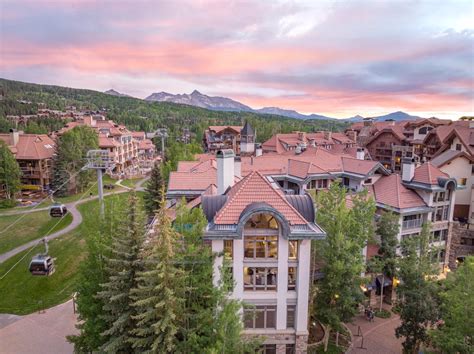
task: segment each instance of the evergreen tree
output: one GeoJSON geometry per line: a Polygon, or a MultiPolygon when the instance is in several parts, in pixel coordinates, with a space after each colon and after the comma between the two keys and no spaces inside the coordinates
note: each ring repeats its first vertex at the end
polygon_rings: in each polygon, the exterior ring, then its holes
{"type": "Polygon", "coordinates": [[[146,185],[144,198],[145,204],[145,208],[146,212],[149,217],[153,217],[158,210],[160,206],[164,184],[162,175],[161,166],[159,163],[155,163],[155,164],[151,172],[150,178],[146,185]]]}
{"type": "Polygon", "coordinates": [[[175,352],[177,344],[176,335],[183,325],[182,318],[185,299],[184,294],[184,273],[178,264],[177,259],[178,235],[171,225],[171,221],[166,214],[164,197],[162,197],[155,228],[155,235],[151,243],[151,247],[144,263],[144,270],[138,274],[138,286],[134,293],[134,304],[137,314],[134,318],[137,322],[137,326],[133,333],[136,337],[132,339],[133,348],[140,352],[169,353],[175,352]]]}
{"type": "Polygon", "coordinates": [[[442,321],[436,329],[430,332],[433,345],[444,353],[461,353],[463,354],[474,353],[474,257],[470,256],[461,264],[455,272],[449,273],[446,281],[445,288],[440,295],[441,299],[441,315],[442,321]]]}
{"type": "Polygon", "coordinates": [[[380,302],[380,311],[382,310],[384,291],[385,276],[391,279],[396,275],[397,258],[396,251],[398,243],[399,223],[399,216],[390,212],[384,212],[377,222],[377,233],[380,238],[379,253],[368,262],[368,270],[376,274],[378,273],[382,275],[380,302]]]}
{"type": "Polygon", "coordinates": [[[132,353],[131,333],[136,324],[133,317],[137,314],[132,306],[131,293],[132,289],[136,288],[136,275],[142,268],[140,253],[144,237],[144,226],[136,195],[133,190],[128,200],[128,207],[126,219],[121,224],[119,232],[112,236],[111,255],[105,258],[105,268],[108,275],[107,282],[101,285],[102,289],[98,294],[98,298],[102,301],[104,314],[102,317],[105,322],[106,330],[101,334],[106,337],[106,341],[102,346],[101,350],[107,353],[132,353]]]}
{"type": "Polygon", "coordinates": [[[346,204],[346,190],[338,183],[333,183],[327,192],[320,193],[317,202],[317,221],[327,233],[326,240],[319,242],[315,242],[315,247],[319,248],[320,256],[324,262],[322,270],[324,277],[316,286],[314,307],[315,315],[327,328],[325,346],[327,348],[330,331],[334,329],[339,332],[342,328],[341,323],[349,321],[357,313],[357,306],[362,299],[362,292],[360,287],[363,282],[361,275],[364,269],[364,262],[362,254],[362,250],[371,235],[366,231],[371,229],[375,206],[374,202],[365,194],[352,196],[353,208],[349,209],[346,204]]]}
{"type": "Polygon", "coordinates": [[[437,291],[433,276],[436,272],[432,264],[433,254],[430,244],[430,231],[429,223],[425,223],[419,236],[415,236],[401,243],[403,257],[399,260],[401,284],[397,287],[397,291],[399,300],[401,324],[396,330],[396,334],[397,338],[404,337],[403,348],[406,353],[418,353],[421,344],[428,341],[428,337],[427,328],[435,323],[438,317],[437,291]]]}
{"type": "Polygon", "coordinates": [[[110,206],[106,209],[105,217],[100,219],[100,227],[98,232],[90,232],[85,223],[81,226],[88,235],[86,239],[88,250],[87,258],[81,264],[79,271],[80,275],[76,289],[77,293],[76,299],[79,323],[76,326],[80,331],[79,335],[68,336],[68,341],[74,344],[75,353],[96,352],[105,342],[106,338],[101,335],[107,328],[105,317],[104,307],[105,301],[96,296],[102,289],[100,285],[107,281],[107,276],[105,258],[110,257],[109,252],[111,244],[111,237],[119,232],[118,228],[120,217],[120,211],[122,202],[116,205],[110,206]]]}
{"type": "Polygon", "coordinates": [[[4,190],[7,201],[8,200],[14,199],[15,193],[19,191],[20,187],[20,178],[21,172],[18,163],[6,144],[0,140],[0,188],[4,190]]]}

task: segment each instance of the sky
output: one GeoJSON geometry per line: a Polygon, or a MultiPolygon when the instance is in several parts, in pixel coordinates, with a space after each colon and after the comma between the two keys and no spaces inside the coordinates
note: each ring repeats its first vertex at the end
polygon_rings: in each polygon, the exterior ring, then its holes
{"type": "Polygon", "coordinates": [[[250,0],[243,1],[171,0],[167,1],[119,0],[0,0],[0,76],[8,79],[104,91],[111,88],[142,99],[154,92],[189,93],[196,89],[205,94],[230,97],[254,108],[274,106],[306,113],[317,113],[341,118],[356,115],[373,116],[400,110],[426,117],[453,118],[474,114],[474,1],[452,0],[407,1],[397,0],[306,1],[250,0]]]}

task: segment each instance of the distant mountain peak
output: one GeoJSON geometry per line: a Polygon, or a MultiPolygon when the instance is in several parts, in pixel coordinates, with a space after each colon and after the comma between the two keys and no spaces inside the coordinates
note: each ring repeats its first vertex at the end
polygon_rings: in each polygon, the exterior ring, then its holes
{"type": "Polygon", "coordinates": [[[151,95],[144,99],[147,101],[170,102],[181,104],[185,104],[213,110],[230,111],[253,111],[251,108],[241,103],[225,97],[214,97],[203,94],[197,90],[193,90],[191,94],[179,94],[175,95],[163,92],[150,94],[151,95]]]}
{"type": "Polygon", "coordinates": [[[103,93],[110,95],[120,97],[132,97],[126,94],[123,94],[113,89],[110,89],[106,91],[103,93]]]}

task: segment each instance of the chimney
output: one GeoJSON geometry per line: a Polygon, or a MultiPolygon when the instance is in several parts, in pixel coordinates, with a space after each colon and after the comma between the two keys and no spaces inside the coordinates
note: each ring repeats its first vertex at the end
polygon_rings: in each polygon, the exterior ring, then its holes
{"type": "Polygon", "coordinates": [[[234,160],[234,170],[235,176],[239,177],[240,179],[241,175],[241,158],[240,156],[236,156],[234,160]]]}
{"type": "Polygon", "coordinates": [[[220,195],[224,194],[226,190],[234,184],[234,159],[235,155],[232,149],[224,149],[218,151],[216,155],[217,165],[217,193],[220,195]]]}
{"type": "Polygon", "coordinates": [[[322,132],[324,133],[324,139],[329,140],[331,140],[332,134],[332,132],[330,131],[326,131],[322,132]]]}
{"type": "Polygon", "coordinates": [[[10,129],[10,137],[11,145],[16,147],[19,141],[19,137],[20,133],[15,129],[10,129]]]}
{"type": "Polygon", "coordinates": [[[297,132],[298,138],[300,140],[304,142],[306,141],[306,133],[304,132],[297,132]]]}
{"type": "Polygon", "coordinates": [[[415,162],[413,158],[403,158],[402,161],[402,181],[406,182],[410,182],[413,179],[415,170],[415,162]]]}
{"type": "Polygon", "coordinates": [[[261,145],[257,145],[256,147],[255,154],[256,157],[261,156],[263,153],[262,147],[261,145]]]}
{"type": "Polygon", "coordinates": [[[357,147],[356,158],[359,160],[365,160],[365,152],[364,148],[359,147],[358,149],[357,147]]]}

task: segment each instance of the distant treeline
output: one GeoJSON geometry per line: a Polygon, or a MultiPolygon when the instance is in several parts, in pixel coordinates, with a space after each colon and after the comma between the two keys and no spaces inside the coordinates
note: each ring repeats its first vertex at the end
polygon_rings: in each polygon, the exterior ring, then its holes
{"type": "Polygon", "coordinates": [[[261,143],[277,133],[283,133],[297,130],[309,132],[323,130],[342,131],[348,124],[331,120],[299,120],[280,116],[259,114],[248,112],[228,112],[214,111],[196,107],[171,103],[155,102],[149,102],[135,98],[114,96],[90,90],[68,88],[56,86],[32,84],[0,79],[0,90],[4,96],[0,103],[0,122],[6,115],[15,114],[34,114],[38,103],[44,103],[48,109],[64,110],[69,106],[74,106],[79,110],[89,110],[93,111],[106,110],[108,119],[124,124],[130,129],[150,132],[162,127],[167,127],[171,139],[180,137],[184,128],[188,128],[200,140],[205,129],[210,125],[242,125],[248,120],[257,132],[257,141],[261,143]],[[31,102],[31,104],[17,102],[21,100],[31,102]]]}

